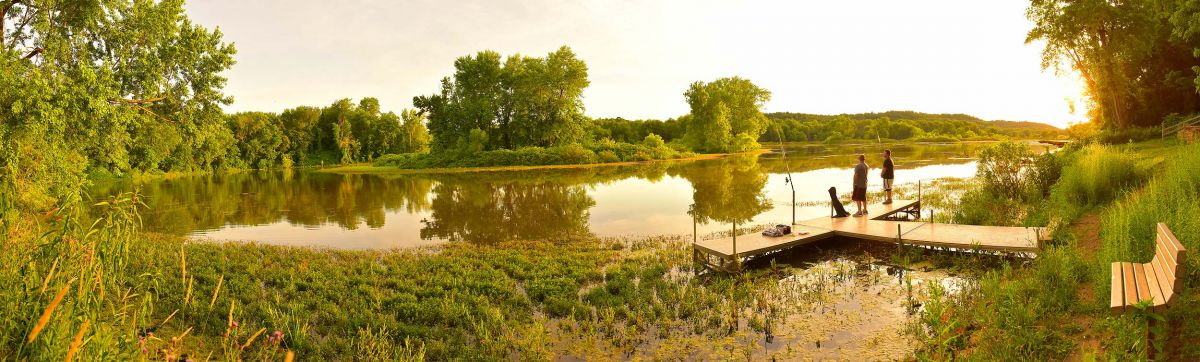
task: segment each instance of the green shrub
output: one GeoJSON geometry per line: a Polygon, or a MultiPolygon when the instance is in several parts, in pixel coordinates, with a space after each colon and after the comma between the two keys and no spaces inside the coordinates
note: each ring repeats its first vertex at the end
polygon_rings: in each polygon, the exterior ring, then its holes
{"type": "Polygon", "coordinates": [[[1027,169],[1026,195],[1029,200],[1039,200],[1048,196],[1054,184],[1058,182],[1062,174],[1063,162],[1064,157],[1059,153],[1052,153],[1048,152],[1034,158],[1031,167],[1027,169]]]}
{"type": "Polygon", "coordinates": [[[650,133],[644,138],[643,142],[643,146],[647,147],[652,149],[664,147],[665,143],[662,137],[654,133],[650,133]]]}
{"type": "Polygon", "coordinates": [[[823,142],[827,144],[840,142],[847,138],[840,132],[834,131],[829,136],[825,138],[823,142]]]}
{"type": "Polygon", "coordinates": [[[1021,203],[1019,199],[1010,198],[1000,195],[985,187],[974,187],[963,194],[951,211],[953,223],[971,225],[1016,225],[1025,217],[1024,213],[1026,209],[1021,203]]]}
{"type": "Polygon", "coordinates": [[[1019,199],[1024,189],[1025,180],[1023,173],[1024,166],[1031,157],[1031,152],[1026,145],[1010,141],[1004,141],[989,146],[982,149],[979,154],[977,175],[986,187],[1010,199],[1019,199]]]}
{"type": "Polygon", "coordinates": [[[761,148],[761,145],[757,142],[755,137],[747,133],[739,133],[734,139],[731,148],[731,152],[746,152],[755,150],[761,148]]]}
{"type": "Polygon", "coordinates": [[[620,162],[621,160],[615,153],[610,150],[604,150],[597,153],[598,160],[602,163],[611,163],[620,162]]]}

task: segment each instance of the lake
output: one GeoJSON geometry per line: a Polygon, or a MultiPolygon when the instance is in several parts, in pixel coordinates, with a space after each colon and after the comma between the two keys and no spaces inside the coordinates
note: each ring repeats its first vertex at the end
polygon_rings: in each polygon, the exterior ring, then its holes
{"type": "Polygon", "coordinates": [[[909,145],[823,145],[789,146],[786,159],[777,148],[767,153],[702,160],[652,162],[633,165],[481,172],[365,174],[343,174],[306,170],[284,170],[234,172],[133,183],[129,181],[98,183],[90,192],[97,197],[138,188],[149,207],[143,211],[144,229],[206,240],[254,241],[271,244],[349,249],[407,248],[449,242],[493,243],[516,239],[558,239],[587,234],[605,237],[693,233],[693,213],[701,235],[730,229],[732,221],[746,226],[790,221],[792,194],[787,179],[789,169],[794,180],[797,221],[829,214],[827,189],[835,185],[841,194],[849,194],[855,154],[866,152],[871,169],[870,190],[880,190],[878,172],[883,148],[892,148],[897,168],[896,185],[906,187],[939,179],[972,177],[976,173],[975,153],[984,143],[909,145]]]}

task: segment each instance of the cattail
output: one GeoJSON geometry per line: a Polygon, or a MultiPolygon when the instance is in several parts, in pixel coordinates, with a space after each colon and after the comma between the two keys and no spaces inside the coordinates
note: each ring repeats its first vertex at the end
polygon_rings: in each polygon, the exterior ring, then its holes
{"type": "Polygon", "coordinates": [[[44,294],[49,282],[54,274],[56,270],[57,265],[60,259],[61,258],[56,258],[53,263],[51,268],[49,272],[46,276],[43,283],[39,294],[44,294]]]}
{"type": "Polygon", "coordinates": [[[29,334],[27,342],[31,343],[35,340],[37,336],[49,321],[54,310],[65,296],[70,286],[70,281],[68,284],[63,286],[58,293],[55,298],[42,314],[39,319],[38,322],[29,334]]]}
{"type": "Polygon", "coordinates": [[[209,307],[212,308],[214,305],[223,281],[223,276],[222,274],[219,278],[218,283],[215,290],[214,290],[212,298],[211,298],[209,307]]]}
{"type": "Polygon", "coordinates": [[[253,341],[257,337],[263,332],[264,332],[266,328],[260,328],[257,332],[252,335],[241,347],[241,349],[244,349],[250,345],[253,341]]]}
{"type": "Polygon", "coordinates": [[[67,362],[73,361],[76,354],[81,346],[83,337],[90,325],[90,319],[85,321],[79,332],[75,335],[65,360],[67,362]]]}
{"type": "Polygon", "coordinates": [[[285,357],[284,362],[293,362],[294,358],[295,355],[293,351],[287,351],[285,355],[285,357]]]}

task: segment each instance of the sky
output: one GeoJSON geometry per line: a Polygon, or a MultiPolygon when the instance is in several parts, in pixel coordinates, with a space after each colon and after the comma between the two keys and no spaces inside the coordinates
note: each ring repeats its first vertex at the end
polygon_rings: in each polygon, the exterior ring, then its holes
{"type": "Polygon", "coordinates": [[[281,0],[191,0],[186,9],[193,22],[223,31],[225,41],[235,43],[237,64],[225,73],[229,80],[225,90],[236,100],[226,111],[278,111],[301,105],[324,106],[342,98],[377,97],[386,112],[410,108],[414,96],[438,93],[441,79],[452,74],[454,59],[486,49],[539,57],[567,44],[588,64],[590,84],[584,94],[585,114],[594,117],[623,117],[629,119],[666,119],[688,113],[683,94],[690,83],[740,75],[773,93],[764,111],[829,114],[908,110],[935,113],[965,113],[991,120],[1030,120],[1062,127],[1085,118],[1079,77],[1041,69],[1041,43],[1025,45],[1025,35],[1032,26],[1024,14],[1026,1],[894,0],[869,1],[541,0],[351,0],[335,1],[281,0]],[[1070,102],[1081,107],[1072,115],[1070,102]]]}

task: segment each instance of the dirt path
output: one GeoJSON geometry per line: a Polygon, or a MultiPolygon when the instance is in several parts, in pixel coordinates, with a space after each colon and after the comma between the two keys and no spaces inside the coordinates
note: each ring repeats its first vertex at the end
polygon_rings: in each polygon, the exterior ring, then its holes
{"type": "MultiPolygon", "coordinates": [[[[1100,229],[1100,210],[1094,210],[1076,219],[1068,228],[1075,238],[1077,250],[1085,261],[1096,258],[1101,244],[1099,233],[1100,229]]],[[[1078,335],[1078,345],[1074,352],[1068,356],[1067,361],[1084,361],[1084,356],[1099,352],[1102,347],[1101,341],[1109,337],[1093,325],[1097,322],[1095,316],[1086,313],[1073,315],[1070,320],[1082,328],[1078,335]]],[[[1091,283],[1083,283],[1077,293],[1077,298],[1082,301],[1093,300],[1096,287],[1091,283]]]]}
{"type": "Polygon", "coordinates": [[[1082,216],[1069,226],[1076,239],[1077,245],[1081,252],[1081,256],[1085,259],[1094,258],[1100,247],[1100,238],[1099,234],[1100,228],[1100,215],[1099,211],[1093,211],[1082,216]]]}

